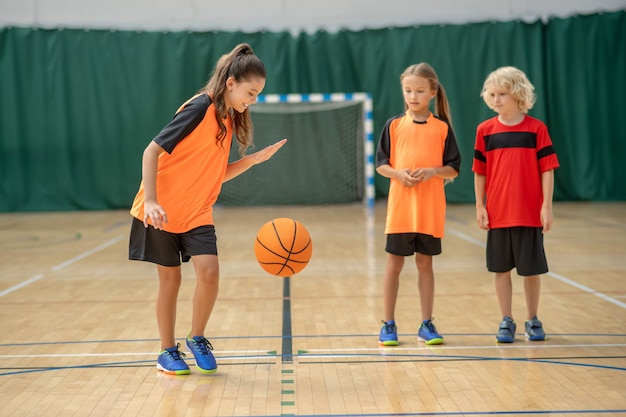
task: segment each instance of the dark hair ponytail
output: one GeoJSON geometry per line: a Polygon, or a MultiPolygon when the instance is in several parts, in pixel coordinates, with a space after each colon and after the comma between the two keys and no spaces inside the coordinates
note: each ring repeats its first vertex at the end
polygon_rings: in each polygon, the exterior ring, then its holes
{"type": "MultiPolygon", "coordinates": [[[[266,72],[264,64],[254,53],[249,44],[243,43],[238,45],[229,53],[221,56],[216,65],[211,77],[203,91],[211,96],[215,105],[217,122],[220,130],[217,137],[218,144],[225,139],[227,131],[223,121],[229,114],[224,99],[226,87],[226,82],[230,76],[239,83],[257,77],[266,79],[266,72]]],[[[242,113],[234,111],[230,114],[233,121],[233,127],[239,146],[239,152],[242,156],[247,149],[253,145],[253,127],[248,108],[242,113]]]]}

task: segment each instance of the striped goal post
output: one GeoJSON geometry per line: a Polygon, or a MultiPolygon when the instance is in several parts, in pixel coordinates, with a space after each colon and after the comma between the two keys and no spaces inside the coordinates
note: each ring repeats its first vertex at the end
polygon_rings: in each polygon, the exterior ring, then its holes
{"type": "Polygon", "coordinates": [[[267,94],[258,96],[257,103],[313,103],[336,102],[361,102],[363,105],[363,139],[364,161],[364,177],[365,181],[363,202],[368,209],[373,208],[375,201],[375,196],[374,173],[375,172],[374,161],[373,126],[373,103],[370,93],[355,92],[353,93],[322,93],[300,94],[267,94]]]}

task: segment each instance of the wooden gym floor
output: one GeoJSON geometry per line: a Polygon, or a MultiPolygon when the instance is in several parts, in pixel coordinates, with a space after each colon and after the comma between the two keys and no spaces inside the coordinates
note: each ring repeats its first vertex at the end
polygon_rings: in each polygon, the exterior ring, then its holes
{"type": "MultiPolygon", "coordinates": [[[[217,208],[216,219],[221,264],[221,290],[206,333],[213,345],[219,368],[213,376],[200,375],[193,366],[191,375],[172,378],[154,368],[159,345],[154,313],[156,270],[152,264],[127,261],[127,243],[130,218],[126,211],[58,213],[0,214],[0,417],[158,416],[163,417],[230,416],[464,416],[509,415],[626,416],[626,203],[556,203],[554,229],[544,238],[551,272],[543,277],[540,315],[549,337],[545,342],[527,342],[523,337],[524,297],[520,278],[514,280],[514,315],[519,325],[515,344],[497,345],[494,338],[500,319],[491,276],[484,268],[484,233],[475,225],[473,205],[449,205],[444,253],[435,258],[436,289],[434,321],[445,338],[444,346],[426,347],[416,339],[419,310],[415,264],[408,259],[403,272],[396,316],[400,334],[400,346],[380,349],[377,340],[382,314],[381,282],[385,263],[383,227],[386,207],[381,201],[370,214],[359,205],[307,207],[217,208]],[[299,274],[286,279],[268,276],[254,260],[253,245],[256,229],[274,217],[292,217],[305,224],[314,243],[312,262],[299,274]]],[[[180,293],[177,331],[182,343],[188,329],[194,279],[192,267],[185,264],[183,286],[180,293]]]]}

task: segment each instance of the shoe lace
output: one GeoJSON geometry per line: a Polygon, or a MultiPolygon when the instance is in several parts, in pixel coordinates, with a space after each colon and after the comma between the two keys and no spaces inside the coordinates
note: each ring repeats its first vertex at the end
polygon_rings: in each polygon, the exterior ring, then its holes
{"type": "Polygon", "coordinates": [[[185,353],[184,353],[179,350],[180,344],[177,344],[176,349],[177,350],[171,351],[167,351],[172,360],[176,361],[181,360],[181,355],[183,359],[185,357],[186,357],[185,353]]]}
{"type": "Polygon", "coordinates": [[[542,323],[537,318],[533,318],[533,319],[527,321],[529,327],[532,329],[542,328],[542,323]]]}
{"type": "Polygon", "coordinates": [[[384,320],[382,321],[384,328],[384,332],[387,334],[391,334],[394,332],[395,324],[391,324],[384,321],[384,320]]]}
{"type": "Polygon", "coordinates": [[[499,327],[500,331],[504,331],[512,333],[514,333],[514,329],[516,326],[515,322],[510,318],[509,317],[505,317],[501,323],[499,327]]]}
{"type": "Polygon", "coordinates": [[[426,327],[427,330],[432,333],[436,333],[436,330],[434,324],[431,322],[435,319],[434,318],[430,318],[432,319],[423,322],[423,326],[426,327]]]}
{"type": "Polygon", "coordinates": [[[213,350],[213,347],[209,341],[204,336],[200,338],[195,338],[193,339],[195,343],[198,347],[202,355],[208,355],[209,351],[209,350],[213,350]]]}

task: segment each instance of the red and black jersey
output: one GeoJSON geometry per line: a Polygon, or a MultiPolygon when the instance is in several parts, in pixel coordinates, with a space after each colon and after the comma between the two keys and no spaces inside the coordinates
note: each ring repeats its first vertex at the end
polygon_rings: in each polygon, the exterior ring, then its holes
{"type": "MultiPolygon", "coordinates": [[[[213,224],[213,206],[219,195],[226,172],[232,139],[232,121],[229,115],[224,121],[227,131],[225,138],[221,143],[216,142],[219,131],[214,104],[207,94],[200,94],[191,98],[180,107],[172,120],[153,140],[166,151],[159,156],[156,186],[157,190],[157,200],[166,212],[168,217],[168,223],[164,225],[164,230],[173,233],[183,233],[200,226],[213,224]]],[[[144,211],[144,190],[142,182],[131,209],[131,215],[143,221],[144,211]]]]}
{"type": "Polygon", "coordinates": [[[537,119],[526,115],[521,123],[511,126],[501,123],[497,116],[481,123],[477,128],[472,172],[486,177],[485,189],[486,205],[490,228],[501,228],[521,226],[541,227],[540,211],[543,201],[541,174],[559,167],[559,163],[546,125],[537,119]]]}

